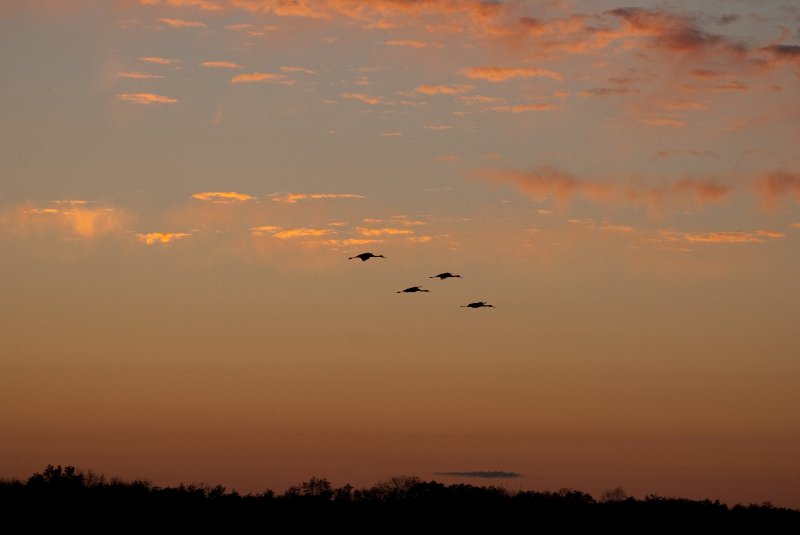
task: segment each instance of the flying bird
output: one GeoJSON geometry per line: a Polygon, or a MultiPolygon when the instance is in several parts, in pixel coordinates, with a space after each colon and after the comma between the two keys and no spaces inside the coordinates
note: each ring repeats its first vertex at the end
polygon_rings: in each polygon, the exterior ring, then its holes
{"type": "Polygon", "coordinates": [[[352,257],[347,258],[350,259],[360,258],[363,262],[371,258],[386,258],[382,255],[376,255],[370,252],[366,252],[352,257]]]}
{"type": "Polygon", "coordinates": [[[470,303],[467,305],[462,305],[461,307],[477,308],[486,307],[490,307],[494,308],[494,306],[485,302],[481,301],[483,302],[476,302],[470,303]]]}
{"type": "Polygon", "coordinates": [[[401,291],[397,291],[396,293],[406,293],[425,292],[429,292],[430,290],[421,289],[421,287],[419,286],[413,286],[415,287],[410,287],[405,289],[401,291]]]}
{"type": "Polygon", "coordinates": [[[444,279],[456,277],[461,278],[461,275],[452,274],[448,272],[444,272],[428,278],[439,278],[440,280],[444,280],[444,279]]]}

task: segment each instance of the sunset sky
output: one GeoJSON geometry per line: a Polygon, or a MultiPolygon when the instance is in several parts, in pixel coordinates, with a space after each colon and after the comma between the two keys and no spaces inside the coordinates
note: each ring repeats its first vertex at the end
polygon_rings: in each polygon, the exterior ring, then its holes
{"type": "Polygon", "coordinates": [[[541,0],[482,2],[471,0],[2,0],[0,15],[0,477],[26,477],[52,462],[162,485],[207,481],[244,492],[279,491],[316,475],[362,487],[396,475],[541,490],[571,487],[595,494],[619,485],[638,498],[650,494],[800,507],[800,8],[795,0],[541,0]],[[498,480],[449,474],[479,471],[511,471],[520,477],[498,480]],[[365,251],[386,256],[365,262],[347,258],[365,251]],[[463,276],[442,281],[428,278],[445,270],[463,276]],[[428,293],[395,293],[418,284],[428,293]],[[496,308],[461,308],[483,300],[496,308]]]}

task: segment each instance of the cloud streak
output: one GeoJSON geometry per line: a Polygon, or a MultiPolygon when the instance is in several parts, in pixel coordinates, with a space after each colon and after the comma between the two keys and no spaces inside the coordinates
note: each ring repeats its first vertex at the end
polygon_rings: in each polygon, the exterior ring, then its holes
{"type": "Polygon", "coordinates": [[[153,93],[126,93],[122,94],[118,94],[117,98],[122,101],[145,106],[156,104],[176,104],[179,102],[177,99],[153,93]]]}
{"type": "Polygon", "coordinates": [[[492,82],[502,82],[513,79],[526,79],[540,77],[549,78],[555,80],[563,80],[562,75],[554,71],[544,69],[520,67],[475,66],[463,69],[461,73],[465,76],[472,79],[480,79],[492,82]]]}
{"type": "Polygon", "coordinates": [[[167,244],[190,236],[190,233],[151,232],[153,233],[136,233],[137,240],[149,246],[159,244],[167,244]]]}
{"type": "Polygon", "coordinates": [[[201,192],[193,194],[191,198],[203,201],[221,204],[236,204],[256,199],[256,197],[246,194],[231,191],[225,192],[212,191],[210,192],[201,192]]]}
{"type": "Polygon", "coordinates": [[[276,194],[272,196],[272,201],[285,204],[295,204],[303,200],[339,199],[362,199],[366,198],[365,196],[351,193],[315,193],[311,194],[303,193],[288,193],[281,195],[276,194]]]}
{"type": "Polygon", "coordinates": [[[244,73],[233,77],[230,82],[232,84],[242,84],[255,83],[281,81],[285,79],[285,74],[256,72],[254,73],[244,73]]]}
{"type": "Polygon", "coordinates": [[[233,69],[242,68],[242,66],[234,62],[222,60],[218,61],[207,61],[200,64],[202,66],[208,68],[214,68],[233,69]]]}
{"type": "Polygon", "coordinates": [[[204,22],[186,20],[173,18],[160,18],[158,21],[169,26],[172,28],[207,28],[207,26],[204,22]]]}

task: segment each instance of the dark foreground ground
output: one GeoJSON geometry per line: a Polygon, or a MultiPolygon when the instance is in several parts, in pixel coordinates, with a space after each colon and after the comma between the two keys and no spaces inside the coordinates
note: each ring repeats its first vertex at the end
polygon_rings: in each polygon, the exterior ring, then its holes
{"type": "Polygon", "coordinates": [[[143,481],[126,482],[77,471],[72,467],[49,466],[41,473],[34,474],[27,480],[0,480],[0,527],[21,526],[15,532],[30,532],[45,528],[76,528],[85,532],[153,531],[202,531],[282,533],[334,528],[357,532],[448,532],[465,529],[494,533],[519,532],[527,533],[601,529],[640,533],[729,529],[757,533],[800,533],[800,511],[775,507],[768,503],[728,506],[717,501],[648,496],[643,499],[627,498],[621,488],[607,493],[600,500],[577,490],[565,489],[555,492],[523,491],[511,492],[499,487],[479,487],[465,484],[447,485],[414,477],[397,477],[360,490],[348,485],[335,489],[326,479],[313,478],[280,494],[268,490],[259,494],[240,495],[221,486],[194,485],[174,487],[158,487],[143,481]]]}

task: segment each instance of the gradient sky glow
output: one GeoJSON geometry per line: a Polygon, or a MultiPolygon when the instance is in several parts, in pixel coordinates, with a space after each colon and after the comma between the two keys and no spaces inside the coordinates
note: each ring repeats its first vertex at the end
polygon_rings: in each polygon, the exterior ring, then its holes
{"type": "Polygon", "coordinates": [[[800,5],[791,0],[594,1],[356,0],[5,0],[0,5],[0,362],[0,477],[27,476],[53,462],[163,485],[204,481],[252,492],[282,489],[315,475],[359,486],[400,474],[544,490],[572,487],[596,494],[619,485],[638,498],[650,494],[800,506],[800,5]],[[518,472],[523,478],[481,481],[444,473],[518,472]],[[365,262],[346,259],[365,250],[388,257],[365,262]],[[442,281],[427,278],[445,270],[464,277],[442,281]],[[458,308],[483,299],[496,309],[458,308]],[[396,294],[418,284],[430,293],[396,294]]]}

